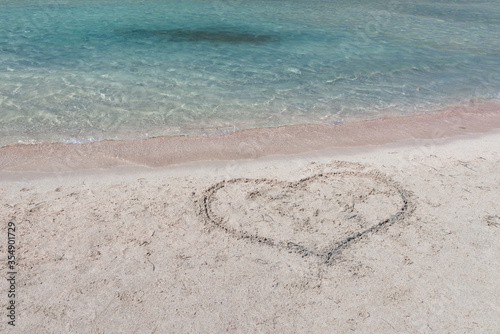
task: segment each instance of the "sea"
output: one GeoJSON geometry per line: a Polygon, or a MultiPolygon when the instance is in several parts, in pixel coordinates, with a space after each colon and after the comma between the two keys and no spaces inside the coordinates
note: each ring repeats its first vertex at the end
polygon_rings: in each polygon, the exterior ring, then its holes
{"type": "Polygon", "coordinates": [[[252,128],[314,123],[334,125],[361,120],[412,115],[431,112],[447,106],[500,98],[500,0],[350,0],[0,0],[0,146],[21,143],[53,142],[80,143],[110,139],[120,140],[177,135],[216,135],[252,128]]]}

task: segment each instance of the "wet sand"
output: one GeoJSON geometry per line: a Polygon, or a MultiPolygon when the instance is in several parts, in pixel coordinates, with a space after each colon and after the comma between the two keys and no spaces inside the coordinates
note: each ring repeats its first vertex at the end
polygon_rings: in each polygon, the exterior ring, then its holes
{"type": "Polygon", "coordinates": [[[141,166],[158,167],[195,161],[251,159],[278,154],[294,154],[330,148],[360,147],[368,145],[378,145],[412,139],[435,139],[489,131],[500,127],[500,102],[496,100],[492,102],[453,107],[429,114],[403,117],[396,117],[334,125],[310,124],[251,129],[228,134],[205,136],[175,136],[159,137],[140,140],[103,141],[91,143],[76,144],[54,143],[30,144],[19,144],[0,147],[0,171],[60,172],[74,170],[105,168],[117,166],[141,166]]]}
{"type": "MultiPolygon", "coordinates": [[[[316,125],[250,130],[221,136],[156,138],[131,142],[101,142],[77,145],[55,144],[17,145],[0,148],[0,219],[5,229],[8,221],[16,224],[17,286],[16,332],[6,323],[6,292],[0,302],[3,313],[0,331],[26,333],[214,333],[227,332],[250,333],[447,333],[451,332],[496,333],[500,327],[500,208],[500,111],[492,105],[479,108],[456,109],[436,114],[343,124],[335,127],[316,125]]],[[[1,280],[0,291],[8,291],[7,280],[1,280]]],[[[6,241],[0,243],[0,252],[6,254],[6,241]]],[[[7,271],[3,260],[2,273],[7,271]]]]}

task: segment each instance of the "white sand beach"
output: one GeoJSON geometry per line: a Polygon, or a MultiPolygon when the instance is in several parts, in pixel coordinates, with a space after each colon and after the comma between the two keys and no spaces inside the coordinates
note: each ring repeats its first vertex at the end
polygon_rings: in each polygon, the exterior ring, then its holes
{"type": "MultiPolygon", "coordinates": [[[[12,221],[16,227],[16,328],[7,325],[7,280],[0,280],[2,318],[0,331],[23,333],[454,333],[499,333],[500,317],[500,133],[493,120],[499,121],[498,113],[488,120],[491,128],[459,134],[474,121],[446,122],[458,133],[432,132],[425,138],[412,135],[383,143],[348,145],[297,152],[258,154],[220,159],[194,159],[190,162],[140,164],[131,160],[120,165],[102,158],[100,168],[91,161],[84,167],[79,161],[54,164],[24,158],[13,161],[12,148],[4,148],[0,176],[0,218],[4,231],[0,244],[2,276],[6,276],[7,224],[12,221]]],[[[34,149],[38,145],[26,145],[24,149],[34,149]]],[[[70,146],[76,151],[85,146],[70,146]]]]}

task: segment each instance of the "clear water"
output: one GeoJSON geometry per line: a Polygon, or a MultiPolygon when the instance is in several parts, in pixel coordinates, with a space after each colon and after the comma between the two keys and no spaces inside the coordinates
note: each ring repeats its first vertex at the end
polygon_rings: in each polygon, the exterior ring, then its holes
{"type": "Polygon", "coordinates": [[[310,122],[332,122],[372,118],[390,114],[409,114],[475,98],[484,99],[500,97],[500,1],[448,0],[429,1],[333,0],[119,0],[29,0],[0,0],[0,145],[29,140],[75,142],[108,138],[131,138],[180,133],[310,122]]]}

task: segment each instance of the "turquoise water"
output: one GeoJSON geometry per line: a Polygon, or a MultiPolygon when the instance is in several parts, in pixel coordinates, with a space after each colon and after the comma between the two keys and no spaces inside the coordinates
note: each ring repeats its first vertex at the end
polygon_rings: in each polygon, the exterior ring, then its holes
{"type": "Polygon", "coordinates": [[[77,142],[110,138],[122,139],[181,133],[199,133],[223,131],[268,125],[349,121],[390,115],[411,114],[473,99],[500,98],[500,1],[441,1],[235,0],[173,1],[161,0],[83,0],[49,1],[0,0],[0,145],[22,141],[62,141],[77,142]]]}

